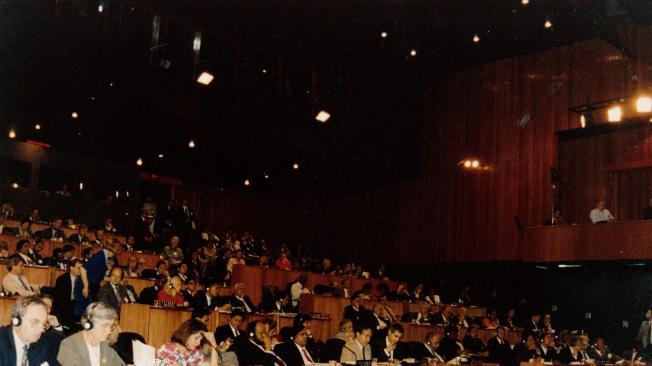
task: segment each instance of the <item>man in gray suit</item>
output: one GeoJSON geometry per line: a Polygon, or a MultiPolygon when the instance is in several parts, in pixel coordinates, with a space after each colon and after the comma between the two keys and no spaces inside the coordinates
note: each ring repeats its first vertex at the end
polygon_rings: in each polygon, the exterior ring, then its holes
{"type": "Polygon", "coordinates": [[[109,337],[118,325],[118,315],[115,309],[109,305],[101,302],[96,302],[89,305],[82,317],[82,322],[83,330],[64,339],[61,344],[57,359],[61,365],[72,366],[88,366],[92,365],[115,366],[124,366],[125,364],[114,349],[110,346],[109,337]]]}
{"type": "Polygon", "coordinates": [[[123,270],[119,267],[115,267],[111,270],[110,281],[100,288],[97,295],[98,301],[106,303],[115,309],[118,314],[120,313],[120,308],[122,303],[128,303],[132,302],[127,289],[122,283],[123,279],[123,270]]]}
{"type": "Polygon", "coordinates": [[[645,313],[645,320],[643,320],[641,324],[637,335],[635,339],[636,342],[640,342],[644,351],[652,342],[652,308],[648,308],[645,313]]]}
{"type": "Polygon", "coordinates": [[[372,360],[372,352],[369,344],[372,334],[371,326],[367,324],[362,323],[355,326],[355,337],[351,340],[347,341],[342,350],[340,361],[343,364],[356,364],[358,360],[368,361],[372,360]]]}

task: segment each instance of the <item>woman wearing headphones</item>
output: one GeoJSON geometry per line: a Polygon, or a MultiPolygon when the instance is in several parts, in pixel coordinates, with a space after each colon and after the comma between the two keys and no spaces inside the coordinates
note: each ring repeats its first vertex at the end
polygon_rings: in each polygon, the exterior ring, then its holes
{"type": "Polygon", "coordinates": [[[163,305],[173,304],[173,306],[186,307],[190,304],[185,300],[185,299],[181,291],[183,290],[183,284],[181,278],[177,276],[172,276],[169,281],[165,288],[160,290],[157,296],[157,300],[159,300],[163,305]]]}
{"type": "Polygon", "coordinates": [[[223,342],[218,346],[215,340],[213,333],[207,331],[206,325],[197,319],[191,318],[182,323],[179,327],[172,335],[170,342],[160,347],[158,351],[158,358],[162,361],[161,366],[192,366],[203,365],[218,366],[220,358],[219,352],[224,352],[230,347],[231,343],[227,341],[223,342]],[[202,342],[206,343],[210,348],[210,356],[205,356],[201,349],[202,342]]]}
{"type": "Polygon", "coordinates": [[[111,348],[108,339],[112,332],[118,326],[118,314],[110,305],[100,302],[96,302],[90,304],[81,318],[82,322],[83,330],[68,337],[62,341],[57,358],[60,364],[68,366],[124,366],[125,364],[113,348],[111,348]]]}

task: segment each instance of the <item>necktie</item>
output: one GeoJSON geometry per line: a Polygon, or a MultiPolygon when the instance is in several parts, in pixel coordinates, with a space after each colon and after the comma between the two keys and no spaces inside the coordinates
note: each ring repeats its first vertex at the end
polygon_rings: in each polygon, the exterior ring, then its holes
{"type": "Polygon", "coordinates": [[[27,358],[28,352],[28,346],[26,345],[23,346],[23,351],[21,359],[21,366],[27,366],[28,364],[28,356],[27,358]]]}
{"type": "Polygon", "coordinates": [[[305,358],[310,364],[314,364],[314,362],[312,358],[310,356],[305,347],[302,347],[302,351],[305,358]]]}
{"type": "Polygon", "coordinates": [[[365,348],[363,346],[362,349],[363,360],[366,360],[365,348]]]}
{"type": "Polygon", "coordinates": [[[23,288],[24,289],[28,291],[30,290],[24,281],[23,282],[22,276],[18,276],[19,281],[21,284],[23,288]]]}
{"type": "Polygon", "coordinates": [[[118,287],[116,286],[114,286],[114,290],[118,301],[118,303],[122,303],[123,301],[118,290],[118,287]]]}

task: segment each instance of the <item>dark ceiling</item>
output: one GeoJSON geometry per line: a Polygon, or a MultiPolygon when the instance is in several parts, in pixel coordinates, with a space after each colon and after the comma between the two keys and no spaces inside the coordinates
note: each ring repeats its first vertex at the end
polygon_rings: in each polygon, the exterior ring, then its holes
{"type": "Polygon", "coordinates": [[[21,140],[31,139],[49,143],[54,148],[134,164],[139,156],[145,161],[142,170],[223,187],[315,196],[351,193],[419,175],[420,130],[423,93],[429,81],[482,62],[550,48],[597,35],[623,49],[613,29],[621,22],[648,23],[652,8],[649,1],[557,1],[531,0],[524,6],[520,0],[428,1],[391,0],[181,1],[58,0],[36,1],[0,1],[0,130],[4,136],[13,127],[21,140]],[[216,76],[211,86],[200,86],[193,79],[206,69],[216,76]],[[313,117],[322,108],[333,114],[327,124],[318,124],[313,117]],[[198,58],[193,55],[194,33],[201,32],[201,48],[198,58]],[[157,43],[153,39],[154,19],[160,19],[157,43]],[[190,138],[197,143],[195,150],[187,147],[190,138]],[[253,186],[245,188],[242,181],[249,178],[253,186]],[[547,19],[553,24],[549,30],[543,27],[547,19]],[[70,118],[73,111],[79,112],[79,119],[70,118]],[[471,41],[476,33],[481,42],[471,41]]]}

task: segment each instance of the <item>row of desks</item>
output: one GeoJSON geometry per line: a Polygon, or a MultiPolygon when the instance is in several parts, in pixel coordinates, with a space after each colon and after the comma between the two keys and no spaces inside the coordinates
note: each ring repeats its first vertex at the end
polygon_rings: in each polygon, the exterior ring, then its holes
{"type": "Polygon", "coordinates": [[[290,271],[271,268],[266,268],[255,266],[234,265],[232,276],[232,283],[244,283],[248,293],[254,303],[256,304],[261,302],[263,289],[264,286],[275,286],[284,291],[290,282],[294,282],[302,272],[307,274],[307,288],[313,288],[318,284],[328,285],[335,281],[341,283],[345,280],[350,280],[350,290],[355,291],[360,290],[364,284],[369,283],[373,286],[372,295],[376,294],[376,286],[380,283],[386,283],[392,291],[397,288],[399,284],[406,284],[399,281],[395,281],[376,279],[355,278],[346,276],[326,275],[309,272],[290,271]]]}
{"type": "MultiPolygon", "coordinates": [[[[54,286],[56,282],[56,278],[66,272],[57,268],[36,266],[26,266],[24,269],[24,274],[31,284],[45,286],[54,286]]],[[[138,294],[146,287],[153,285],[153,280],[137,278],[131,278],[127,277],[125,282],[134,287],[138,294]]],[[[0,265],[0,282],[8,272],[5,265],[0,265]]]]}
{"type": "MultiPolygon", "coordinates": [[[[32,232],[35,233],[39,231],[47,229],[51,227],[51,225],[43,223],[32,223],[31,228],[32,232]]],[[[4,228],[10,228],[19,227],[21,222],[18,220],[12,219],[8,219],[4,221],[4,228]]],[[[65,227],[60,228],[64,233],[65,237],[67,238],[74,234],[78,233],[78,230],[65,227]]],[[[110,235],[114,238],[124,243],[126,240],[125,236],[108,233],[106,235],[110,235]]],[[[91,240],[95,239],[94,231],[91,230],[90,229],[86,235],[91,240]]]]}
{"type": "MultiPolygon", "coordinates": [[[[344,310],[350,303],[350,299],[337,298],[329,296],[310,294],[302,294],[300,304],[300,311],[306,313],[316,313],[329,314],[333,319],[334,332],[337,332],[337,328],[343,317],[344,310]]],[[[399,319],[402,314],[409,312],[418,312],[424,304],[394,301],[390,301],[389,304],[399,319]]],[[[486,317],[486,308],[476,307],[467,307],[467,317],[486,317]]],[[[362,303],[367,310],[371,310],[377,301],[369,300],[363,300],[362,303]]],[[[435,312],[439,310],[439,305],[431,305],[431,311],[435,312]]],[[[459,308],[454,306],[452,308],[455,314],[459,308]]]]}
{"type": "MultiPolygon", "coordinates": [[[[145,260],[145,264],[146,268],[155,268],[155,264],[160,258],[160,256],[152,253],[128,252],[124,252],[119,255],[118,260],[120,264],[126,264],[130,255],[134,255],[145,260]]],[[[61,248],[67,243],[59,241],[45,240],[47,241],[43,241],[43,251],[40,253],[43,258],[51,257],[52,253],[55,248],[61,248]]],[[[0,235],[0,242],[7,242],[9,245],[9,255],[16,253],[16,243],[25,238],[7,235],[0,235]]],[[[74,257],[81,257],[83,249],[90,247],[95,252],[100,250],[100,248],[93,247],[83,244],[72,244],[75,248],[74,257]]],[[[35,239],[29,239],[32,244],[34,243],[35,239]]]]}

